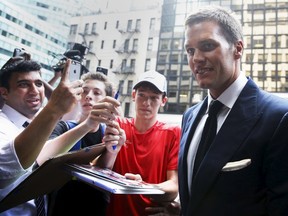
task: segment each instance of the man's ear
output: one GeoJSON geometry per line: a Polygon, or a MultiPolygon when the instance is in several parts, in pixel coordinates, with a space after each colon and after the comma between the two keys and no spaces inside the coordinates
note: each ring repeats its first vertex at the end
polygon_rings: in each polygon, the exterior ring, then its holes
{"type": "Polygon", "coordinates": [[[133,89],[132,94],[132,101],[135,101],[136,91],[137,90],[133,89]]]}
{"type": "Polygon", "coordinates": [[[5,100],[7,99],[8,91],[6,88],[2,87],[0,87],[0,93],[1,97],[5,100]]]}
{"type": "Polygon", "coordinates": [[[168,98],[166,96],[162,98],[162,102],[161,105],[163,108],[168,100],[168,98]]]}
{"type": "Polygon", "coordinates": [[[236,59],[240,59],[242,56],[244,47],[243,46],[243,41],[239,40],[235,45],[235,49],[234,54],[236,59]]]}

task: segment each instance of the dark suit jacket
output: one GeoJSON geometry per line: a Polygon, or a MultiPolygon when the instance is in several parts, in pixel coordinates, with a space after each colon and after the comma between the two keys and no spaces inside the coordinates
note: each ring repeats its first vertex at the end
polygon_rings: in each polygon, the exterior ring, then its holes
{"type": "Polygon", "coordinates": [[[183,215],[203,216],[231,216],[288,215],[288,100],[282,99],[266,93],[258,88],[253,81],[249,79],[222,126],[210,148],[206,156],[203,160],[193,181],[191,192],[189,192],[187,180],[187,152],[194,132],[199,120],[207,105],[207,98],[203,101],[187,110],[183,117],[179,157],[179,189],[182,212],[183,215]],[[232,171],[221,171],[227,162],[239,161],[243,159],[251,159],[251,164],[241,169],[232,171]]]}

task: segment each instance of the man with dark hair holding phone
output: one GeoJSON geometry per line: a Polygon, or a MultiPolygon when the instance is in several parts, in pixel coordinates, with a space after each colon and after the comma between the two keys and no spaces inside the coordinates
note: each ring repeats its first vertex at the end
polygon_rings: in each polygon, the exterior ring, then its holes
{"type": "MultiPolygon", "coordinates": [[[[7,194],[7,192],[25,176],[30,173],[37,157],[59,119],[66,113],[70,111],[80,98],[82,91],[82,81],[80,80],[70,83],[68,79],[68,72],[70,60],[67,61],[61,80],[57,88],[53,92],[48,102],[40,112],[40,110],[43,106],[43,101],[45,97],[44,90],[45,90],[43,80],[41,76],[41,66],[36,62],[30,59],[30,55],[24,52],[20,55],[9,59],[5,65],[0,69],[0,88],[1,96],[4,100],[4,104],[0,114],[0,200],[7,194]]],[[[36,215],[36,207],[34,201],[32,200],[1,213],[0,215],[36,215]]]]}

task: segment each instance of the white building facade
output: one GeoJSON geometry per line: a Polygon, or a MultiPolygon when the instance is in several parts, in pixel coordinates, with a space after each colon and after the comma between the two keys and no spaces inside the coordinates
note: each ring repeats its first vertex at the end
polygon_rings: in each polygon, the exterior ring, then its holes
{"type": "Polygon", "coordinates": [[[68,41],[71,49],[74,43],[79,43],[88,47],[89,51],[86,57],[84,64],[90,71],[95,71],[98,66],[103,67],[108,69],[108,75],[110,79],[115,85],[116,90],[120,91],[120,99],[125,116],[134,116],[134,110],[131,98],[132,89],[137,80],[138,75],[149,70],[155,70],[156,67],[157,49],[158,51],[161,10],[160,4],[159,7],[153,8],[119,12],[100,12],[96,15],[77,17],[72,17],[68,41]]]}
{"type": "Polygon", "coordinates": [[[41,63],[43,68],[43,78],[48,81],[53,74],[51,68],[53,57],[56,53],[63,53],[66,49],[67,33],[60,32],[58,27],[56,28],[45,21],[37,18],[29,13],[27,13],[21,8],[5,0],[0,1],[0,65],[2,66],[12,55],[15,48],[23,48],[31,54],[33,59],[41,63]]]}

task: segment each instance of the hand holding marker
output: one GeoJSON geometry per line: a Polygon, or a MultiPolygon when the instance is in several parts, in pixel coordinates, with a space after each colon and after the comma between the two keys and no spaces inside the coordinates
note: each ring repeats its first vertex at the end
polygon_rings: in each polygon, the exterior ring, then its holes
{"type": "MultiPolygon", "coordinates": [[[[118,90],[115,95],[114,98],[117,100],[119,96],[119,90],[118,90]]],[[[117,145],[114,145],[112,147],[114,151],[116,149],[117,145]]]]}

